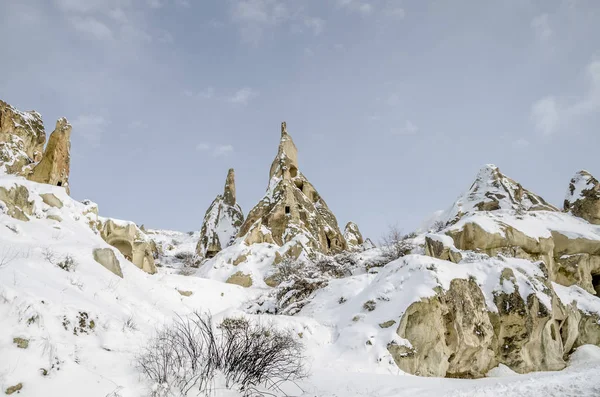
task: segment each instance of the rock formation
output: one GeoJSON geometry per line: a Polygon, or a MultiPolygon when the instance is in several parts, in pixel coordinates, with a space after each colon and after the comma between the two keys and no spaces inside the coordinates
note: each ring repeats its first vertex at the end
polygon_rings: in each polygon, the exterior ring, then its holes
{"type": "Polygon", "coordinates": [[[524,188],[517,182],[503,175],[496,166],[491,164],[483,167],[479,172],[475,181],[467,192],[461,196],[447,214],[447,220],[451,223],[455,222],[459,219],[466,213],[477,211],[514,210],[519,212],[544,210],[549,211],[558,211],[558,209],[545,201],[544,199],[524,188]]]}
{"type": "Polygon", "coordinates": [[[223,194],[216,197],[209,207],[205,214],[198,243],[196,249],[196,254],[202,258],[212,258],[219,252],[230,245],[234,240],[239,231],[244,219],[242,209],[236,202],[235,176],[234,169],[229,169],[223,194]]]}
{"type": "Polygon", "coordinates": [[[33,169],[33,173],[27,177],[34,182],[43,183],[59,186],[63,186],[69,194],[70,153],[70,136],[72,127],[64,117],[57,121],[55,130],[51,134],[47,145],[41,160],[33,169]]]}
{"type": "Polygon", "coordinates": [[[26,112],[20,111],[0,100],[0,170],[5,173],[23,176],[35,182],[49,184],[57,186],[63,186],[69,194],[69,185],[68,181],[70,169],[70,141],[71,125],[64,117],[57,121],[55,131],[51,134],[45,150],[44,145],[46,136],[41,115],[35,111],[26,112]]]}
{"type": "Polygon", "coordinates": [[[105,218],[99,218],[98,225],[98,229],[102,238],[109,244],[116,248],[130,261],[139,268],[148,273],[152,274],[156,273],[156,269],[154,261],[154,255],[152,242],[133,222],[121,221],[105,218]]]}
{"type": "Polygon", "coordinates": [[[348,222],[345,227],[344,232],[344,238],[346,241],[349,249],[358,249],[363,245],[364,241],[361,233],[359,229],[357,224],[353,222],[348,222]]]}
{"type": "Polygon", "coordinates": [[[600,224],[600,182],[585,170],[580,171],[571,179],[569,187],[564,203],[564,210],[576,216],[584,219],[593,224],[600,224]]]}
{"type": "Polygon", "coordinates": [[[44,129],[41,115],[34,111],[26,112],[18,110],[5,102],[0,100],[0,161],[6,173],[13,174],[23,175],[28,165],[41,160],[46,136],[44,129]]]}
{"type": "Polygon", "coordinates": [[[251,210],[238,235],[244,238],[245,244],[264,243],[271,243],[280,246],[291,242],[300,248],[290,247],[296,254],[305,248],[312,249],[325,254],[335,254],[348,248],[346,242],[338,227],[337,220],[324,201],[310,182],[298,171],[297,149],[291,137],[288,133],[285,121],[281,126],[281,136],[278,153],[271,166],[269,186],[265,195],[255,207],[251,210]]]}
{"type": "Polygon", "coordinates": [[[93,250],[93,256],[94,260],[113,273],[119,277],[123,278],[122,271],[119,262],[114,253],[112,249],[108,248],[99,248],[93,250]]]}

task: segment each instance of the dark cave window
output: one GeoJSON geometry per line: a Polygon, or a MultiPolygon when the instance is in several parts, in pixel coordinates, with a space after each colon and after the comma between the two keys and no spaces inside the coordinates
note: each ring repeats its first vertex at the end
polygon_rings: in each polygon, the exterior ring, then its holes
{"type": "Polygon", "coordinates": [[[600,297],[600,274],[596,274],[592,276],[592,283],[594,290],[595,288],[596,296],[600,297]]]}
{"type": "Polygon", "coordinates": [[[60,181],[58,181],[57,186],[62,186],[62,182],[60,181]]]}
{"type": "Polygon", "coordinates": [[[285,206],[285,214],[290,214],[290,206],[285,206]]]}

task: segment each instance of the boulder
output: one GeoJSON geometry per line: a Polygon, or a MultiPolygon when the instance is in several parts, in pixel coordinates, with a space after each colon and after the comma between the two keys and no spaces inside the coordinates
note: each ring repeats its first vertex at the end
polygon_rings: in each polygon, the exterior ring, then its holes
{"type": "Polygon", "coordinates": [[[247,288],[252,286],[253,284],[252,278],[251,276],[240,271],[238,271],[229,277],[226,281],[226,283],[238,285],[247,288]]]}
{"type": "Polygon", "coordinates": [[[243,222],[244,218],[242,210],[236,200],[235,181],[234,169],[229,169],[223,194],[217,196],[208,209],[205,214],[202,226],[199,240],[196,247],[196,252],[200,258],[212,258],[219,252],[230,245],[235,239],[243,222]]]}
{"type": "Polygon", "coordinates": [[[34,201],[30,200],[29,191],[24,185],[16,185],[7,190],[5,187],[0,187],[0,201],[4,203],[6,213],[13,218],[23,221],[29,221],[29,216],[33,215],[34,205],[34,201]]]}
{"type": "Polygon", "coordinates": [[[118,249],[126,258],[139,268],[150,274],[156,273],[156,267],[154,261],[153,247],[151,241],[133,222],[119,221],[112,219],[104,218],[99,220],[99,229],[101,237],[109,244],[118,249]]]}
{"type": "Polygon", "coordinates": [[[564,203],[564,210],[576,216],[584,219],[593,224],[600,224],[600,182],[587,171],[581,170],[571,179],[564,203]]]}
{"type": "Polygon", "coordinates": [[[44,203],[52,207],[59,208],[59,209],[63,207],[63,204],[61,200],[56,197],[53,193],[46,193],[40,195],[44,203]]]}
{"type": "Polygon", "coordinates": [[[63,186],[69,194],[70,153],[70,137],[72,128],[67,119],[62,118],[57,121],[55,130],[51,134],[47,145],[41,160],[33,169],[33,171],[27,178],[35,182],[49,184],[57,186],[63,186]]]}
{"type": "Polygon", "coordinates": [[[425,236],[425,255],[442,260],[447,260],[458,264],[462,259],[462,255],[458,249],[454,246],[453,239],[450,237],[445,235],[431,234],[425,236]]]}
{"type": "Polygon", "coordinates": [[[113,273],[118,276],[122,278],[123,276],[121,268],[119,262],[114,253],[112,249],[108,248],[97,248],[99,249],[94,249],[93,254],[94,260],[113,273]]]}
{"type": "Polygon", "coordinates": [[[269,186],[265,195],[251,211],[239,231],[238,236],[244,239],[247,245],[265,242],[281,246],[295,239],[302,242],[303,247],[327,254],[333,254],[346,250],[347,246],[346,240],[340,231],[335,217],[314,187],[298,169],[298,158],[297,149],[290,135],[289,136],[285,121],[281,126],[281,136],[278,153],[271,166],[269,186]]]}

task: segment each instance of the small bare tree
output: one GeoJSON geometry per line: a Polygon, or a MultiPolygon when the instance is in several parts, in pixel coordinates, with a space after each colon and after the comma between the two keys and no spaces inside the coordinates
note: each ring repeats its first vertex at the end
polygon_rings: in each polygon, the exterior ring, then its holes
{"type": "Polygon", "coordinates": [[[381,246],[382,254],[386,262],[390,262],[409,254],[414,247],[409,240],[415,237],[414,233],[404,235],[401,230],[395,225],[389,227],[388,231],[382,238],[381,246]]]}
{"type": "Polygon", "coordinates": [[[23,253],[12,246],[3,246],[0,250],[0,269],[6,266],[15,260],[21,258],[23,255],[23,253]]]}

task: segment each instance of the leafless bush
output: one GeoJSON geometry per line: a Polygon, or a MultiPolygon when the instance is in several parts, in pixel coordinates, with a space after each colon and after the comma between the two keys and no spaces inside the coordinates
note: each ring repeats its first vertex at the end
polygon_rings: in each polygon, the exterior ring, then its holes
{"type": "Polygon", "coordinates": [[[415,246],[408,240],[417,236],[413,233],[407,235],[403,235],[400,229],[396,226],[390,226],[387,234],[383,236],[381,246],[383,259],[388,263],[409,254],[415,246]]]}
{"type": "MultiPolygon", "coordinates": [[[[333,258],[324,256],[316,260],[315,265],[318,270],[326,276],[334,278],[341,278],[346,277],[352,275],[348,267],[338,261],[338,256],[333,258]]],[[[349,258],[346,257],[341,257],[341,255],[339,259],[345,260],[349,258]]]]}
{"type": "Polygon", "coordinates": [[[15,260],[20,258],[24,256],[22,252],[11,246],[3,246],[0,250],[0,268],[6,266],[15,260]]]}
{"type": "Polygon", "coordinates": [[[442,221],[437,221],[432,225],[431,230],[433,233],[437,233],[441,231],[446,228],[446,223],[442,221]]]}
{"type": "Polygon", "coordinates": [[[227,388],[236,388],[246,395],[252,394],[256,386],[263,386],[277,391],[283,382],[301,378],[306,375],[303,364],[303,349],[301,344],[293,338],[292,334],[267,326],[252,324],[244,319],[225,319],[217,330],[213,325],[211,315],[195,313],[187,318],[178,317],[173,324],[162,329],[137,359],[137,363],[143,374],[155,383],[155,396],[161,395],[161,391],[169,392],[169,388],[175,388],[184,396],[195,389],[200,393],[210,394],[213,389],[213,380],[217,371],[224,376],[227,388]]]}
{"type": "Polygon", "coordinates": [[[122,329],[123,331],[128,330],[133,331],[137,331],[138,329],[137,325],[133,317],[134,316],[129,316],[125,322],[124,321],[122,329]]]}
{"type": "Polygon", "coordinates": [[[195,274],[194,268],[198,268],[201,262],[199,257],[195,253],[191,252],[180,252],[175,255],[175,258],[179,259],[183,265],[179,272],[180,275],[189,276],[195,274]]]}
{"type": "Polygon", "coordinates": [[[46,261],[52,264],[55,264],[57,257],[57,256],[56,252],[49,247],[45,247],[42,251],[42,255],[46,261]]]}

